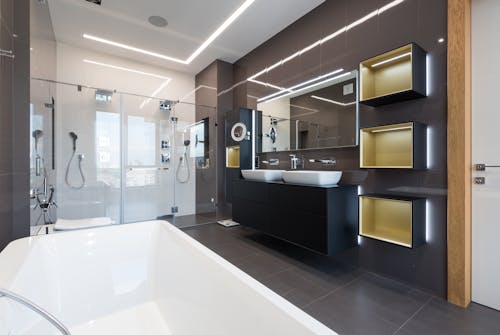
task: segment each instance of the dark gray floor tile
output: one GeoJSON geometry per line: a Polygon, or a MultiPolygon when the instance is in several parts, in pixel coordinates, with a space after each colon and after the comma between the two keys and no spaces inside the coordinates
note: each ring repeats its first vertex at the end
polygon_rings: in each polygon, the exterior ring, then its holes
{"type": "Polygon", "coordinates": [[[241,269],[304,310],[340,334],[396,334],[400,335],[433,334],[500,334],[500,312],[475,304],[466,309],[453,306],[442,300],[397,281],[363,271],[355,267],[336,262],[333,258],[317,254],[242,226],[226,228],[216,224],[209,224],[184,231],[241,269]]]}
{"type": "Polygon", "coordinates": [[[411,335],[422,334],[431,335],[435,334],[480,335],[485,335],[500,334],[500,312],[488,308],[474,303],[466,309],[452,305],[441,299],[435,298],[428,304],[397,333],[399,335],[411,335]]]}
{"type": "Polygon", "coordinates": [[[261,282],[299,307],[303,306],[327,294],[329,290],[316,284],[315,282],[304,278],[297,273],[293,267],[291,269],[263,278],[261,282]]]}
{"type": "Polygon", "coordinates": [[[243,270],[245,272],[253,277],[258,280],[263,278],[283,271],[288,269],[292,267],[292,265],[283,261],[278,258],[268,254],[253,254],[246,257],[238,259],[232,262],[236,266],[243,270]]]}
{"type": "Polygon", "coordinates": [[[385,335],[394,333],[400,326],[382,318],[369,306],[364,307],[355,301],[348,301],[340,299],[333,294],[332,295],[318,301],[304,308],[306,312],[336,332],[342,335],[362,335],[367,334],[376,335],[381,334],[385,335]]]}
{"type": "Polygon", "coordinates": [[[329,260],[329,266],[314,267],[310,265],[304,264],[299,265],[294,271],[299,275],[308,280],[312,281],[317,285],[330,291],[346,285],[366,273],[366,272],[355,267],[343,265],[332,260],[329,260]]]}
{"type": "Polygon", "coordinates": [[[208,224],[201,227],[197,227],[193,229],[184,229],[183,231],[187,234],[200,242],[205,245],[210,246],[219,243],[227,243],[235,241],[234,235],[229,233],[228,233],[227,229],[232,229],[223,227],[217,224],[208,224]]]}
{"type": "Polygon", "coordinates": [[[233,242],[219,243],[209,246],[209,248],[218,254],[222,257],[231,262],[236,260],[242,258],[259,253],[259,249],[242,243],[238,241],[233,242]]]}
{"type": "Polygon", "coordinates": [[[345,332],[354,334],[358,333],[385,334],[392,334],[422,306],[432,297],[427,294],[392,280],[371,274],[365,274],[348,285],[317,301],[305,307],[305,310],[336,330],[341,329],[345,332]]]}

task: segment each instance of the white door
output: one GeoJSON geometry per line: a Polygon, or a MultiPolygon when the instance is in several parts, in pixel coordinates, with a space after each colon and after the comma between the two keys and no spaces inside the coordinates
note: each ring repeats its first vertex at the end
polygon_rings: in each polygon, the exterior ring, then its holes
{"type": "Polygon", "coordinates": [[[479,184],[474,179],[472,189],[472,301],[500,310],[500,107],[498,103],[500,96],[500,0],[472,0],[472,158],[474,164],[486,164],[485,171],[479,171],[474,167],[473,178],[484,178],[484,184],[479,184]]]}

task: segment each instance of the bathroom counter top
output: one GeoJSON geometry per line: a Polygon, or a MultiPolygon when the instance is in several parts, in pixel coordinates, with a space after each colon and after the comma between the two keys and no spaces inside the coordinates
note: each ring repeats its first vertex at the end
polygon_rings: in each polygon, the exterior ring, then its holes
{"type": "Polygon", "coordinates": [[[294,183],[289,183],[282,181],[259,181],[247,180],[241,177],[240,181],[256,183],[275,184],[279,184],[291,186],[311,187],[314,188],[325,188],[323,189],[335,188],[344,187],[357,186],[357,184],[343,184],[327,185],[323,186],[311,185],[302,184],[294,183]]]}

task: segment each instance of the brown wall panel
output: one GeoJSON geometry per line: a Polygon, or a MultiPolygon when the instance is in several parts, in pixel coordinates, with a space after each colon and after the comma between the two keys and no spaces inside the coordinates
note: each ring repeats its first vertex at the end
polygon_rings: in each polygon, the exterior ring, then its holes
{"type": "MultiPolygon", "coordinates": [[[[429,168],[421,171],[379,170],[359,170],[359,148],[343,149],[325,149],[298,152],[307,158],[338,158],[338,169],[345,171],[344,183],[360,182],[364,193],[383,193],[410,196],[426,197],[428,206],[427,241],[423,246],[410,250],[391,244],[364,238],[360,246],[339,257],[361,266],[408,282],[446,297],[447,287],[447,67],[447,45],[437,41],[447,36],[447,0],[407,0],[367,21],[256,79],[286,87],[341,68],[347,71],[357,69],[360,61],[412,42],[416,43],[428,52],[429,66],[429,94],[426,98],[376,107],[360,106],[360,127],[367,127],[412,121],[417,121],[426,124],[429,129],[429,168]]],[[[239,82],[310,44],[328,35],[391,2],[390,0],[328,0],[235,63],[235,83],[239,82]]],[[[255,108],[257,98],[276,92],[250,82],[235,88],[233,111],[237,111],[240,107],[255,108]]],[[[264,154],[261,158],[278,157],[281,162],[280,168],[289,168],[289,152],[264,154]]],[[[308,163],[306,169],[330,169],[319,164],[308,163]]]]}

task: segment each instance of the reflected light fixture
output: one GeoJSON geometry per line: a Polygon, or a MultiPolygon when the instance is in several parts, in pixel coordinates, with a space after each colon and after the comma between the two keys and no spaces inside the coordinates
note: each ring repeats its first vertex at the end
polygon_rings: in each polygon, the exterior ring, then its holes
{"type": "Polygon", "coordinates": [[[95,61],[87,59],[83,59],[83,62],[86,63],[100,66],[118,70],[134,73],[152,77],[164,80],[171,80],[171,78],[152,73],[145,72],[138,70],[133,69],[114,65],[95,61]]]}
{"type": "Polygon", "coordinates": [[[301,55],[326,42],[342,34],[367,21],[404,2],[406,0],[395,0],[373,11],[359,19],[343,27],[331,34],[317,41],[302,49],[266,68],[249,77],[247,80],[254,79],[272,70],[277,67],[282,65],[301,55]]]}
{"type": "MultiPolygon", "coordinates": [[[[293,87],[288,89],[288,90],[292,90],[292,91],[285,94],[276,96],[267,100],[266,101],[266,97],[259,99],[258,102],[268,102],[273,101],[277,99],[289,96],[321,85],[335,80],[346,76],[351,75],[351,72],[347,72],[337,76],[323,80],[313,84],[303,87],[296,89],[295,88],[305,85],[316,80],[318,80],[325,77],[327,75],[320,76],[312,80],[307,81],[294,86],[293,87]]],[[[341,68],[340,71],[344,71],[341,68]]],[[[284,92],[279,92],[282,93],[284,92]]]]}
{"type": "Polygon", "coordinates": [[[246,0],[230,17],[226,19],[222,25],[213,33],[185,60],[169,56],[149,50],[138,48],[133,46],[92,35],[84,33],[83,38],[131,51],[162,59],[186,65],[188,65],[208,47],[215,39],[221,35],[223,31],[229,27],[255,0],[246,0]]]}
{"type": "Polygon", "coordinates": [[[352,102],[345,103],[329,99],[321,97],[315,95],[311,95],[311,98],[326,102],[334,104],[345,107],[348,106],[356,104],[356,101],[352,102]]]}
{"type": "MultiPolygon", "coordinates": [[[[279,91],[259,99],[258,98],[258,102],[263,102],[261,101],[267,100],[280,95],[284,93],[288,92],[292,94],[296,92],[295,89],[308,84],[328,77],[334,75],[343,71],[343,69],[338,69],[334,71],[317,77],[300,83],[288,88],[285,88],[279,91]]],[[[264,83],[265,84],[269,86],[272,84],[264,83]]],[[[253,81],[251,80],[249,79],[249,81],[253,81]]],[[[330,79],[328,80],[332,80],[334,79],[330,79]]]]}
{"type": "Polygon", "coordinates": [[[148,104],[151,102],[152,98],[156,98],[157,95],[169,84],[170,80],[171,79],[169,79],[164,82],[152,93],[151,97],[144,100],[139,107],[141,109],[142,109],[148,104]]]}

